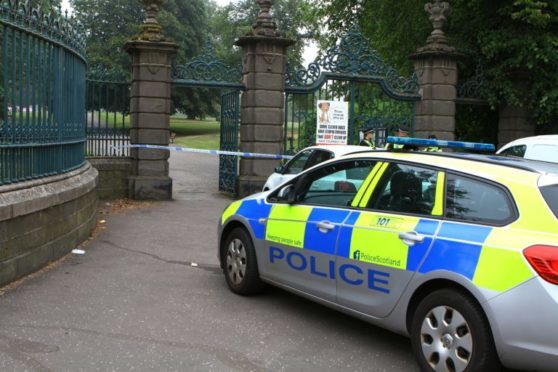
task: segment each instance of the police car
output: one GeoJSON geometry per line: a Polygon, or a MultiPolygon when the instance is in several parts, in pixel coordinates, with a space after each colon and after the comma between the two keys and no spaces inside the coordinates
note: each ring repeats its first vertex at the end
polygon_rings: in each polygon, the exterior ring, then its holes
{"type": "MultiPolygon", "coordinates": [[[[220,220],[218,253],[228,286],[236,294],[247,295],[258,293],[266,282],[411,338],[412,348],[423,371],[492,371],[504,366],[517,369],[558,370],[558,168],[554,164],[488,155],[391,151],[376,151],[345,156],[313,167],[277,189],[251,196],[233,203],[224,211],[220,220]]],[[[483,145],[403,138],[389,138],[391,142],[415,146],[468,147],[483,149],[483,145]]]]}

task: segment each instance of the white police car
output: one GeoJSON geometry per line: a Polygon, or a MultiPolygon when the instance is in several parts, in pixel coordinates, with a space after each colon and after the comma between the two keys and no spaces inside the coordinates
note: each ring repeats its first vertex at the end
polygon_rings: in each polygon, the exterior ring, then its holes
{"type": "MultiPolygon", "coordinates": [[[[553,164],[506,157],[443,153],[371,151],[347,156],[324,163],[304,172],[278,189],[254,195],[231,204],[220,218],[218,255],[229,287],[235,293],[246,295],[259,292],[264,282],[275,285],[411,338],[413,349],[422,371],[496,371],[503,365],[510,368],[558,371],[558,167],[553,164]]],[[[389,138],[396,143],[417,146],[469,146],[458,142],[389,138]]]]}
{"type": "Polygon", "coordinates": [[[268,178],[263,188],[263,192],[273,189],[279,185],[293,178],[301,172],[325,161],[342,156],[347,154],[368,151],[371,149],[362,146],[344,145],[320,145],[318,146],[311,146],[303,149],[296,154],[284,165],[276,167],[274,172],[268,178]]]}
{"type": "Polygon", "coordinates": [[[542,135],[540,136],[526,137],[515,140],[503,146],[497,153],[498,155],[519,157],[527,159],[544,161],[558,163],[558,135],[542,135]]]}

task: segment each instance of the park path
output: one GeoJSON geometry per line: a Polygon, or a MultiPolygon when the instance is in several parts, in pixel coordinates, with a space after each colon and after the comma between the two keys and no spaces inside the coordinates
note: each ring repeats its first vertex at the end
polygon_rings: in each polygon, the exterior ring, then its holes
{"type": "Polygon", "coordinates": [[[71,255],[48,270],[32,277],[0,296],[0,371],[214,371],[417,371],[408,340],[279,290],[270,290],[262,296],[247,298],[234,295],[227,288],[216,258],[216,225],[221,212],[232,200],[218,192],[217,178],[218,158],[200,154],[172,153],[170,163],[171,175],[174,179],[174,202],[135,203],[114,213],[99,216],[104,222],[93,240],[84,245],[85,255],[71,255]]]}

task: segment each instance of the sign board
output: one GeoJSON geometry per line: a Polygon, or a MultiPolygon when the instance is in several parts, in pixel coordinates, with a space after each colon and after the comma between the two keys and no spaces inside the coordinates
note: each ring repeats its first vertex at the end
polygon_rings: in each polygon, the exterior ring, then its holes
{"type": "Polygon", "coordinates": [[[322,145],[326,144],[345,145],[347,144],[348,136],[348,102],[331,101],[319,100],[317,103],[317,123],[316,144],[322,145]]]}

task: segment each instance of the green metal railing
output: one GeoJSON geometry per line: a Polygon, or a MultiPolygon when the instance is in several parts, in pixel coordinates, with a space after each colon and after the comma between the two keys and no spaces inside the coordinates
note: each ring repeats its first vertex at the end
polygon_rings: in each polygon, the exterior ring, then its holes
{"type": "Polygon", "coordinates": [[[32,8],[31,1],[0,0],[0,84],[0,185],[9,184],[62,173],[78,168],[84,163],[85,124],[85,77],[86,67],[84,39],[72,20],[54,11],[46,12],[32,8]]]}
{"type": "Polygon", "coordinates": [[[129,156],[129,148],[123,147],[130,144],[129,128],[130,84],[124,75],[116,71],[108,71],[101,68],[93,68],[88,71],[86,85],[86,134],[87,138],[86,147],[86,156],[110,157],[115,156],[129,156]]]}

